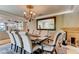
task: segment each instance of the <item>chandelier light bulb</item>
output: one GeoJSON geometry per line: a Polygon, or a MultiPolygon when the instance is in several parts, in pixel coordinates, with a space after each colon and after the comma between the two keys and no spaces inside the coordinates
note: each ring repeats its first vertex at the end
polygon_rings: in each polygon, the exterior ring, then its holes
{"type": "Polygon", "coordinates": [[[33,11],[33,8],[35,8],[31,5],[27,5],[26,8],[27,8],[27,12],[24,12],[24,17],[30,21],[35,18],[36,13],[33,11]]]}
{"type": "Polygon", "coordinates": [[[24,15],[26,15],[26,12],[24,12],[24,15]]]}
{"type": "Polygon", "coordinates": [[[32,10],[31,12],[30,10],[30,14],[33,14],[32,10]]]}
{"type": "Polygon", "coordinates": [[[36,13],[33,13],[33,15],[36,15],[36,13]]]}

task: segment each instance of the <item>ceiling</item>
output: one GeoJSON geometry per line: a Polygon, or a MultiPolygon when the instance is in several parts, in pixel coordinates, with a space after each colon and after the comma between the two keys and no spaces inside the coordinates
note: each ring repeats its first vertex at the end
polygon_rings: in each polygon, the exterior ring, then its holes
{"type": "MultiPolygon", "coordinates": [[[[74,7],[73,5],[34,5],[33,4],[34,8],[33,10],[36,12],[36,16],[40,16],[53,14],[60,13],[64,12],[71,11],[75,8],[74,7]]],[[[4,12],[8,13],[19,16],[23,17],[25,15],[23,14],[25,10],[26,12],[27,10],[26,5],[0,5],[0,11],[4,11],[4,12]]]]}

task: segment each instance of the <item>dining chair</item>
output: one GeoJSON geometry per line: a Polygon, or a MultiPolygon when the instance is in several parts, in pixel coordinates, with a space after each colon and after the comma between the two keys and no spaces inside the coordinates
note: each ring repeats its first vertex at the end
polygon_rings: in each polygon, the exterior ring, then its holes
{"type": "Polygon", "coordinates": [[[54,53],[55,52],[57,54],[56,46],[58,45],[58,41],[62,38],[62,33],[61,32],[57,32],[54,37],[53,41],[51,41],[47,43],[42,42],[42,44],[41,42],[42,48],[41,49],[46,52],[54,53]]]}
{"type": "Polygon", "coordinates": [[[13,34],[16,41],[16,51],[17,53],[20,48],[20,52],[22,55],[23,47],[23,42],[20,36],[19,36],[17,31],[12,31],[11,33],[13,34]]]}
{"type": "Polygon", "coordinates": [[[62,30],[58,31],[62,33],[62,38],[61,36],[60,43],[61,41],[63,46],[64,45],[66,44],[66,35],[67,35],[65,31],[62,30]]]}
{"type": "Polygon", "coordinates": [[[27,51],[27,53],[31,53],[31,54],[39,48],[41,47],[38,45],[33,45],[31,40],[28,34],[29,33],[23,32],[22,31],[20,32],[19,33],[22,38],[24,45],[24,55],[27,51]]]}
{"type": "Polygon", "coordinates": [[[8,34],[10,38],[11,44],[11,48],[12,50],[14,46],[14,52],[16,49],[16,41],[12,33],[10,32],[12,31],[6,31],[8,34]]]}
{"type": "Polygon", "coordinates": [[[63,32],[62,40],[63,39],[62,45],[67,45],[67,41],[66,43],[67,39],[67,33],[65,32],[63,32]]]}

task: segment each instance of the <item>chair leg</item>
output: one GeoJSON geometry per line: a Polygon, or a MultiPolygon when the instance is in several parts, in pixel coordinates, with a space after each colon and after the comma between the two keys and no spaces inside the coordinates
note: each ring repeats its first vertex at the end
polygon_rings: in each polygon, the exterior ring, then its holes
{"type": "Polygon", "coordinates": [[[56,55],[57,53],[56,48],[55,50],[56,55]]]}
{"type": "Polygon", "coordinates": [[[16,52],[18,52],[18,48],[20,47],[16,46],[16,52]]]}
{"type": "Polygon", "coordinates": [[[24,50],[24,54],[26,54],[26,50],[24,50]]]}
{"type": "Polygon", "coordinates": [[[22,54],[23,48],[21,48],[20,54],[22,54]]]}
{"type": "Polygon", "coordinates": [[[16,51],[16,43],[14,46],[14,51],[16,51]]]}
{"type": "Polygon", "coordinates": [[[41,53],[43,53],[44,52],[43,47],[42,45],[42,49],[41,53]]]}
{"type": "Polygon", "coordinates": [[[57,55],[57,52],[55,48],[54,48],[52,52],[51,53],[55,52],[57,55]]]}
{"type": "Polygon", "coordinates": [[[11,44],[11,50],[13,48],[13,44],[11,44]]]}

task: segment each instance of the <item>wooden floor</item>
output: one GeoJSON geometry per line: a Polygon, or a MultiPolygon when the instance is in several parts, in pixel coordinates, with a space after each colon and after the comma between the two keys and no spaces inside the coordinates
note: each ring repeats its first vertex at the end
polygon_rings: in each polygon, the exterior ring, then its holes
{"type": "MultiPolygon", "coordinates": [[[[3,39],[5,40],[0,40],[0,54],[20,54],[18,53],[17,53],[10,49],[11,45],[10,47],[10,39],[3,39]]],[[[71,46],[65,46],[67,47],[59,48],[58,46],[57,50],[58,54],[79,54],[79,48],[78,48],[71,46]]]]}
{"type": "Polygon", "coordinates": [[[10,39],[2,39],[4,40],[0,40],[0,45],[2,45],[10,43],[10,39]]]}

